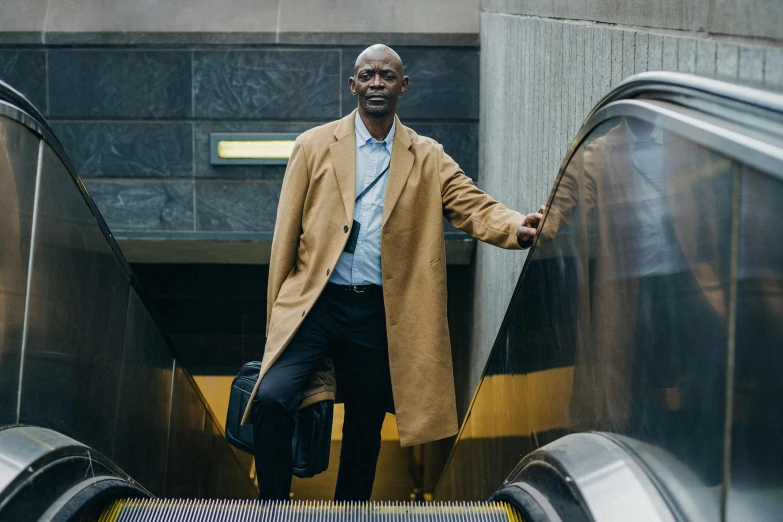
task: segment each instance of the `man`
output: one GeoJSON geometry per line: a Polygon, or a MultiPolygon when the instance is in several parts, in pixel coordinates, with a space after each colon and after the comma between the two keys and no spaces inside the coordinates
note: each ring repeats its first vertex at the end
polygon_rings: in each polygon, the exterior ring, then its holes
{"type": "Polygon", "coordinates": [[[397,53],[383,45],[373,45],[359,55],[349,84],[359,108],[343,119],[307,131],[297,139],[284,177],[272,248],[268,285],[267,340],[260,376],[243,422],[253,421],[258,479],[261,499],[288,499],[292,475],[291,447],[294,411],[306,402],[335,397],[328,380],[312,380],[327,355],[335,359],[340,391],[346,400],[343,439],[335,500],[365,500],[370,498],[380,444],[380,431],[386,411],[395,411],[402,446],[418,444],[454,435],[458,430],[446,306],[445,249],[442,217],[476,238],[510,250],[531,246],[541,214],[524,216],[506,208],[475,187],[438,143],[403,126],[395,115],[398,98],[406,92],[409,82],[397,53]]]}

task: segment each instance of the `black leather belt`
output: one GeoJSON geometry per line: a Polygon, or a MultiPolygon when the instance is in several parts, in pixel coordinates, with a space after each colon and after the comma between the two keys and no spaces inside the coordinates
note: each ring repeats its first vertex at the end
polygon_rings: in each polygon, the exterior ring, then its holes
{"type": "Polygon", "coordinates": [[[342,285],[331,283],[327,283],[326,289],[333,293],[365,294],[372,295],[382,293],[382,286],[370,284],[368,285],[342,285]]]}

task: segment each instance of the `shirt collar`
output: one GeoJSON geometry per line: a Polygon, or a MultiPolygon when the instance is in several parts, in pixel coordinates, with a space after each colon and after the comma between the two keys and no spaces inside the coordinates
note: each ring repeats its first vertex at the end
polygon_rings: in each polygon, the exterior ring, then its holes
{"type": "MultiPolygon", "coordinates": [[[[370,134],[366,128],[357,110],[355,116],[355,124],[356,144],[357,148],[367,144],[369,142],[377,142],[370,134]]],[[[389,153],[392,152],[393,143],[396,130],[396,117],[388,134],[383,141],[389,153]]]]}
{"type": "Polygon", "coordinates": [[[638,138],[631,129],[626,120],[623,120],[627,138],[631,144],[644,143],[654,143],[662,146],[664,137],[663,130],[659,125],[655,125],[650,135],[643,139],[638,138]]]}

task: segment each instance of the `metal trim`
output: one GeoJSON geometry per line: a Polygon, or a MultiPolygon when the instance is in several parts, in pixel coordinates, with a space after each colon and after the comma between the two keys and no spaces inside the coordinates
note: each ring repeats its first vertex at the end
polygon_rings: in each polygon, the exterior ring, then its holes
{"type": "Polygon", "coordinates": [[[610,103],[618,100],[641,97],[652,98],[664,94],[685,94],[695,99],[706,99],[717,103],[740,104],[773,112],[783,115],[783,93],[760,89],[752,85],[724,81],[680,72],[648,71],[631,76],[625,79],[597,103],[586,119],[586,122],[597,112],[610,103]]]}
{"type": "Polygon", "coordinates": [[[116,477],[136,486],[135,482],[110,460],[101,453],[73,439],[53,430],[34,426],[14,426],[0,431],[0,511],[16,492],[16,488],[28,477],[45,468],[52,463],[68,457],[86,457],[98,461],[112,471],[116,477]]]}
{"type": "Polygon", "coordinates": [[[623,522],[629,520],[644,522],[676,522],[682,518],[675,507],[665,498],[648,473],[626,449],[611,437],[601,433],[574,433],[563,437],[531,453],[522,459],[506,482],[507,486],[524,487],[526,470],[532,467],[543,465],[557,471],[564,483],[597,522],[623,522]],[[607,502],[607,495],[612,500],[607,502]],[[622,493],[618,488],[623,487],[622,493]]]}
{"type": "MultiPolygon", "coordinates": [[[[783,142],[777,145],[743,134],[742,129],[733,124],[721,125],[712,118],[697,118],[688,110],[666,102],[641,100],[620,100],[607,105],[597,113],[587,123],[588,132],[580,132],[578,139],[580,144],[595,127],[608,120],[625,116],[631,117],[651,123],[688,140],[711,149],[716,150],[740,163],[754,166],[768,174],[783,178],[783,142]]],[[[568,163],[564,162],[561,166],[557,181],[558,183],[568,163]]],[[[568,162],[578,147],[569,152],[568,162]]]]}
{"type": "Polygon", "coordinates": [[[24,371],[26,351],[28,337],[29,315],[29,309],[32,285],[32,278],[34,265],[35,243],[38,220],[38,215],[43,159],[44,143],[44,139],[39,139],[38,156],[37,164],[33,206],[33,214],[31,226],[30,245],[27,280],[25,298],[25,306],[23,320],[22,338],[19,363],[18,383],[16,417],[16,424],[20,423],[24,371]]]}

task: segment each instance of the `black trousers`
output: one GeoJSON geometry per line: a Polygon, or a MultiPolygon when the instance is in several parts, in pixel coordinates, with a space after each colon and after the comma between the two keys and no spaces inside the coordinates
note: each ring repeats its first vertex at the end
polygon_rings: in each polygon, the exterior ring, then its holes
{"type": "Polygon", "coordinates": [[[392,402],[383,298],[381,288],[359,294],[338,285],[329,284],[287,347],[263,378],[253,402],[255,459],[261,499],[288,499],[293,473],[292,441],[294,424],[293,415],[303,400],[303,392],[320,362],[327,354],[334,358],[338,379],[339,392],[345,403],[342,449],[334,500],[368,500],[371,494],[381,442],[380,432],[386,412],[392,402]]]}

